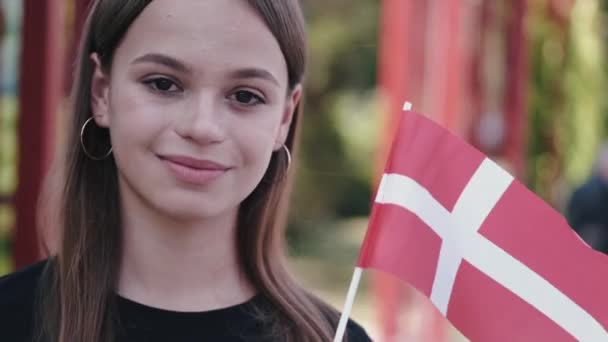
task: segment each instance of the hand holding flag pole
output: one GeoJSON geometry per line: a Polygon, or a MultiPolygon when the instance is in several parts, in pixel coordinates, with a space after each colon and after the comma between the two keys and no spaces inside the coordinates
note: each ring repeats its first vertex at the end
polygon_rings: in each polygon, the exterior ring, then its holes
{"type": "Polygon", "coordinates": [[[608,341],[608,260],[606,256],[589,248],[574,232],[557,212],[483,154],[427,118],[411,111],[411,104],[405,103],[403,116],[374,203],[367,232],[349,290],[334,342],[342,341],[363,268],[373,268],[390,273],[408,282],[426,296],[453,325],[472,341],[608,341]]]}

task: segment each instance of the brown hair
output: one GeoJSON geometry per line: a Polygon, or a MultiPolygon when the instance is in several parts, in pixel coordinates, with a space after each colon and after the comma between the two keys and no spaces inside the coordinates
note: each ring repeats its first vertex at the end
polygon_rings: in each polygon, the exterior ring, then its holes
{"type": "MultiPolygon", "coordinates": [[[[60,216],[61,235],[56,257],[49,263],[41,280],[38,339],[63,342],[76,341],[112,341],[116,332],[114,292],[117,283],[119,262],[121,254],[121,220],[116,165],[112,157],[97,162],[86,157],[80,146],[80,129],[91,114],[91,82],[94,66],[89,57],[92,52],[98,52],[103,69],[110,70],[114,52],[131,24],[152,0],[96,0],[86,21],[78,56],[72,98],[73,114],[68,131],[67,148],[63,157],[63,187],[60,216]]],[[[298,286],[289,275],[284,265],[284,231],[291,176],[286,173],[284,153],[275,153],[261,182],[241,205],[238,219],[237,238],[241,264],[246,274],[257,289],[270,303],[272,310],[262,315],[271,328],[269,332],[276,340],[291,341],[330,341],[336,324],[337,313],[298,286]]],[[[248,0],[249,5],[259,14],[277,39],[287,63],[290,90],[302,81],[305,69],[306,43],[304,20],[298,0],[248,0]]],[[[297,106],[286,144],[295,155],[297,133],[302,106],[297,106]]],[[[95,137],[97,144],[109,143],[106,133],[95,137]]]]}

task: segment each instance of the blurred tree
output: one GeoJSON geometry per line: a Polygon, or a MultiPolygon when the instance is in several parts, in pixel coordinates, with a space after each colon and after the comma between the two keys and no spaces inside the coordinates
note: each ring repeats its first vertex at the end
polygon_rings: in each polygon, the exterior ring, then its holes
{"type": "Polygon", "coordinates": [[[606,58],[603,17],[600,11],[600,0],[561,1],[549,0],[531,1],[530,25],[532,69],[531,80],[532,85],[531,122],[529,134],[528,163],[528,180],[532,189],[550,203],[561,209],[572,186],[582,181],[589,174],[598,145],[605,136],[606,108],[606,97],[602,95],[606,82],[606,58]]]}
{"type": "Polygon", "coordinates": [[[378,0],[346,1],[342,0],[329,2],[309,0],[304,2],[309,28],[309,41],[310,51],[300,155],[290,220],[292,227],[307,226],[315,221],[347,216],[368,214],[371,192],[370,176],[372,167],[372,147],[375,117],[378,112],[373,109],[375,101],[376,71],[378,0]]]}
{"type": "Polygon", "coordinates": [[[568,35],[570,42],[568,46],[564,81],[566,90],[566,98],[568,102],[565,124],[561,129],[566,130],[567,138],[565,152],[566,163],[565,168],[565,178],[568,185],[581,182],[587,177],[595,159],[597,149],[605,135],[604,122],[606,115],[606,96],[604,96],[606,83],[605,71],[606,67],[605,41],[603,37],[600,7],[600,1],[579,0],[574,4],[568,35]]]}

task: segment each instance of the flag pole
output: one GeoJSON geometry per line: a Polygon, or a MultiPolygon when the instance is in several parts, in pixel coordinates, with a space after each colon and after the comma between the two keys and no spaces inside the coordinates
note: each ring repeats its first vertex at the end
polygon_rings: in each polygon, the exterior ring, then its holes
{"type": "Polygon", "coordinates": [[[350,314],[352,310],[352,306],[357,292],[361,277],[362,273],[362,268],[356,267],[354,271],[344,307],[339,323],[334,340],[334,342],[341,342],[343,339],[346,327],[350,314]]]}
{"type": "Polygon", "coordinates": [[[406,101],[404,104],[403,109],[405,111],[411,111],[412,109],[412,103],[406,101]]]}

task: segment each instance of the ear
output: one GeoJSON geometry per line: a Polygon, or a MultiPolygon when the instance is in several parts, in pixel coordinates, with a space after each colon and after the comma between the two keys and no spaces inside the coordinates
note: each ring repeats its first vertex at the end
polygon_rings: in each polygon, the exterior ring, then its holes
{"type": "Polygon", "coordinates": [[[291,92],[286,102],[278,132],[275,142],[274,150],[276,151],[280,149],[285,142],[289,133],[289,132],[294,115],[294,112],[300,102],[302,95],[303,90],[301,84],[297,84],[291,92]]]}
{"type": "Polygon", "coordinates": [[[91,106],[96,123],[98,126],[107,128],[110,124],[110,110],[109,91],[110,81],[109,76],[103,70],[99,57],[97,53],[92,53],[90,56],[91,62],[93,63],[94,69],[91,81],[91,106]]]}

